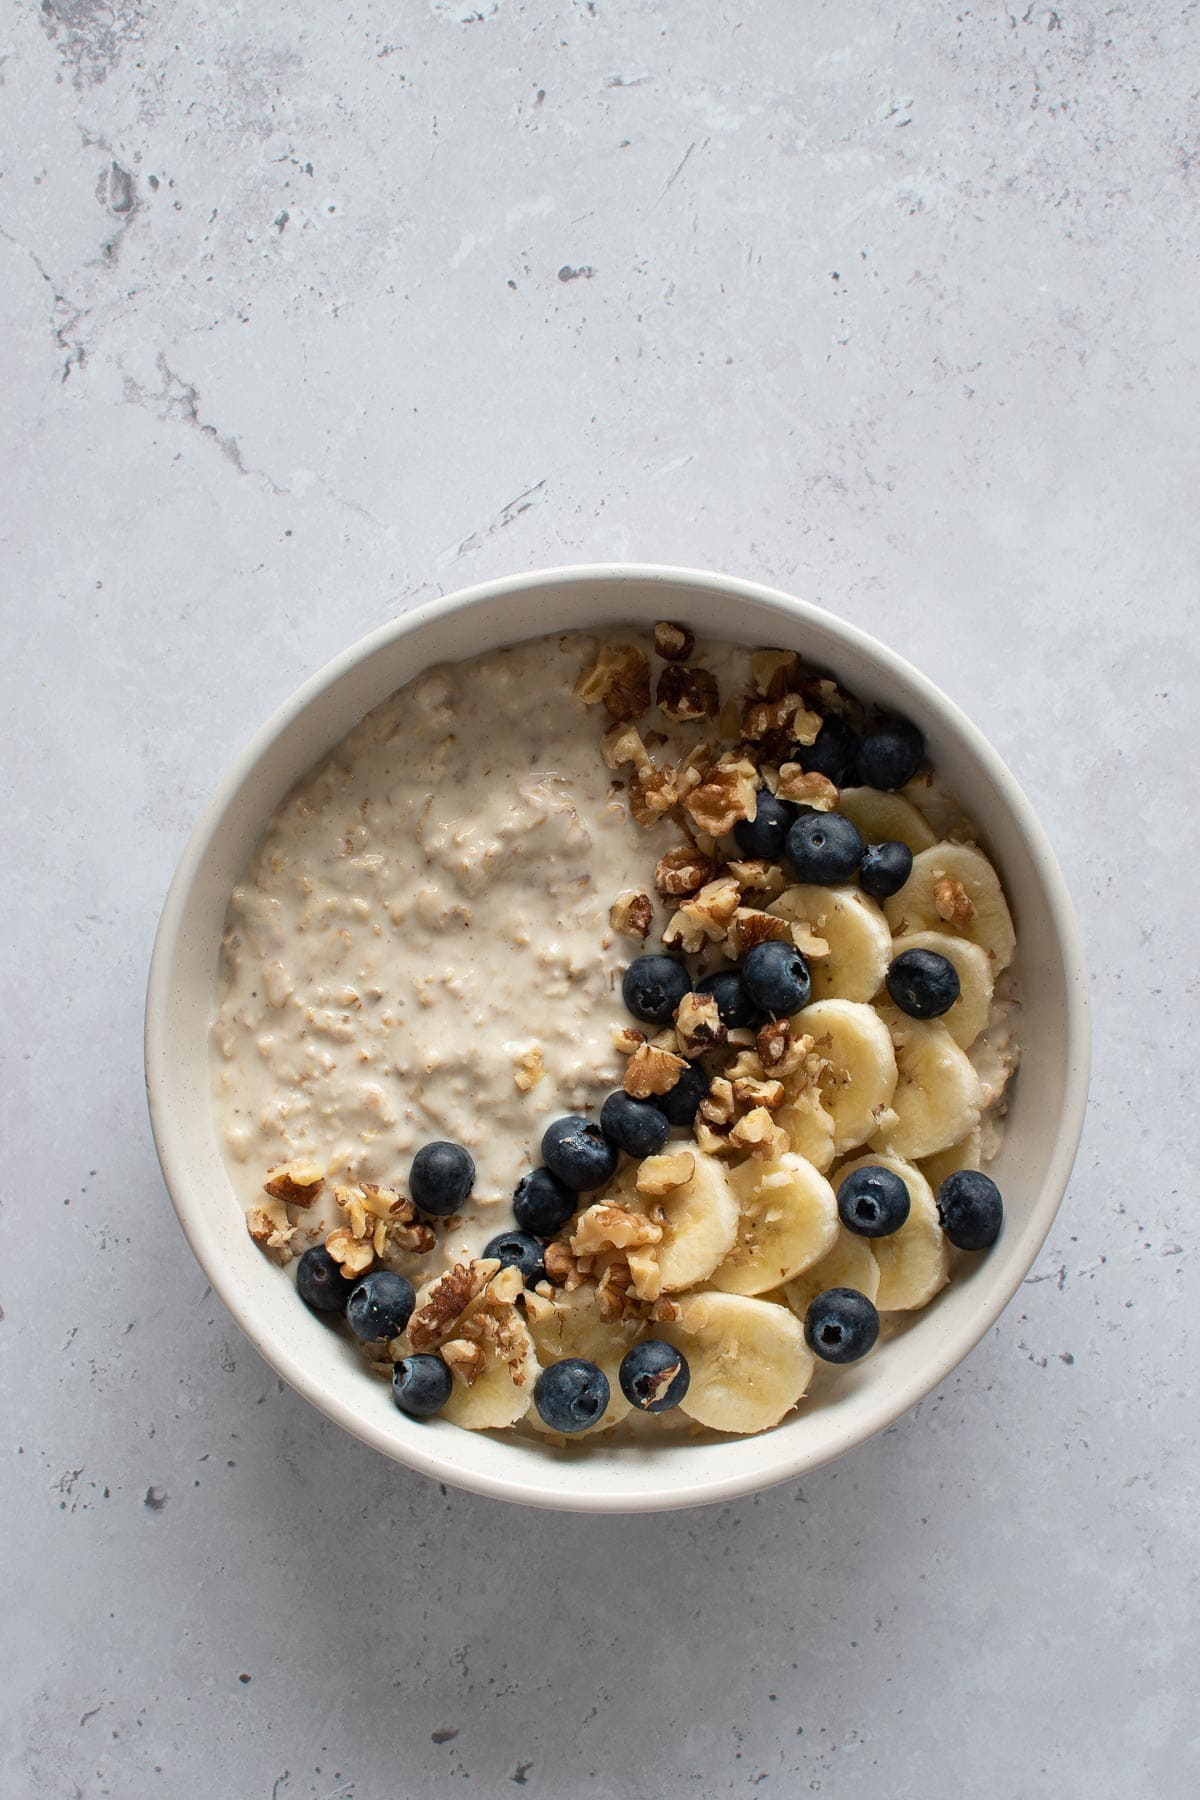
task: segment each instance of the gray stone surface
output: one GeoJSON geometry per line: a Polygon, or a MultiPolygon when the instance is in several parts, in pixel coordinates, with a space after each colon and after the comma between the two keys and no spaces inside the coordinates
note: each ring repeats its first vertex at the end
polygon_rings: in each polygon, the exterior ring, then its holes
{"type": "Polygon", "coordinates": [[[222,1800],[436,1800],[465,1792],[656,1800],[696,1795],[1181,1797],[1196,1792],[1195,1035],[1198,37],[1194,4],[1042,4],[1021,11],[809,2],[306,0],[288,7],[28,0],[7,9],[0,61],[5,816],[3,1301],[4,1795],[222,1800]],[[1068,1200],[1031,1280],[968,1365],[893,1431],[803,1484],[698,1514],[600,1522],[527,1513],[433,1487],[352,1444],[276,1383],[205,1291],[164,1199],[140,1094],[140,1001],[157,908],[192,819],[233,751],[301,677],[350,639],[428,594],[519,567],[622,556],[723,567],[815,597],[904,650],[972,712],[1011,761],[1044,817],[1077,897],[1095,975],[1097,1054],[1090,1122],[1068,1200]]]}

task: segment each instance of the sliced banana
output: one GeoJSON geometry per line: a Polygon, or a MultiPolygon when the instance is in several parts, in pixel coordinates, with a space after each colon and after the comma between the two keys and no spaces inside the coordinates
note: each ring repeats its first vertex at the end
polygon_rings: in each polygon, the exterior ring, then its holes
{"type": "Polygon", "coordinates": [[[749,1434],[772,1428],[799,1402],[808,1386],[815,1365],[800,1323],[787,1308],[760,1299],[722,1292],[704,1292],[680,1299],[681,1319],[657,1328],[660,1335],[684,1353],[690,1368],[690,1384],[680,1409],[703,1426],[722,1432],[749,1434]]]}
{"type": "Polygon", "coordinates": [[[866,1239],[848,1231],[839,1224],[833,1246],[822,1260],[785,1284],[785,1299],[802,1323],[813,1298],[818,1294],[834,1287],[846,1287],[858,1291],[874,1302],[879,1288],[879,1266],[866,1239]]]}
{"type": "Polygon", "coordinates": [[[540,1366],[531,1334],[515,1308],[510,1305],[500,1309],[498,1318],[488,1313],[484,1335],[479,1345],[485,1357],[483,1369],[468,1386],[459,1368],[453,1366],[454,1382],[442,1416],[465,1429],[478,1430],[509,1427],[529,1412],[540,1366]]]}
{"type": "Polygon", "coordinates": [[[910,1161],[933,1155],[971,1133],[979,1124],[981,1112],[981,1091],[978,1076],[965,1052],[957,1044],[941,1020],[918,1021],[889,1006],[878,1010],[880,1021],[891,1034],[899,1075],[891,1102],[891,1115],[883,1119],[869,1141],[874,1147],[910,1161]]]}
{"type": "Polygon", "coordinates": [[[969,1048],[988,1024],[994,985],[991,961],[986,951],[966,938],[948,932],[929,930],[909,933],[894,940],[892,954],[897,956],[908,949],[923,949],[941,955],[953,964],[959,977],[960,996],[942,1019],[957,1044],[964,1049],[969,1048]]]}
{"type": "Polygon", "coordinates": [[[730,1181],[740,1207],[738,1242],[710,1278],[714,1286],[727,1292],[755,1296],[779,1286],[825,1256],[837,1236],[838,1218],[833,1188],[815,1168],[797,1155],[787,1154],[773,1162],[751,1158],[731,1171],[730,1181]]]}
{"type": "Polygon", "coordinates": [[[982,1165],[982,1130],[977,1125],[972,1131],[946,1149],[921,1160],[920,1167],[935,1194],[941,1183],[950,1174],[962,1169],[978,1170],[982,1165]]]}
{"type": "Polygon", "coordinates": [[[820,1171],[826,1171],[834,1160],[834,1123],[832,1114],[825,1108],[819,1088],[811,1087],[790,1091],[784,1104],[774,1115],[775,1121],[787,1134],[791,1151],[802,1157],[820,1171]]]}
{"type": "Polygon", "coordinates": [[[861,1167],[885,1167],[903,1179],[910,1195],[910,1212],[903,1226],[896,1233],[868,1241],[868,1248],[879,1268],[879,1281],[874,1302],[880,1311],[919,1310],[946,1284],[949,1274],[949,1249],[940,1225],[933,1192],[921,1171],[910,1163],[893,1156],[875,1154],[860,1158],[837,1171],[838,1182],[861,1167]]]}
{"type": "Polygon", "coordinates": [[[827,1064],[818,1081],[823,1105],[833,1117],[835,1150],[840,1153],[862,1144],[876,1129],[879,1115],[890,1105],[898,1080],[897,1062],[889,1029],[871,1005],[835,998],[814,1002],[792,1020],[793,1033],[812,1036],[815,1051],[827,1064]]]}
{"type": "Polygon", "coordinates": [[[814,999],[837,997],[860,1002],[870,1001],[879,990],[892,955],[891,930],[880,905],[853,886],[825,887],[801,883],[786,890],[767,910],[778,917],[810,924],[829,946],[828,956],[813,958],[809,964],[814,999]]]}
{"type": "Polygon", "coordinates": [[[660,1197],[648,1199],[636,1191],[637,1166],[629,1163],[611,1186],[607,1197],[628,1210],[651,1217],[662,1226],[662,1240],[650,1249],[659,1266],[662,1292],[674,1292],[692,1287],[708,1279],[733,1248],[738,1238],[740,1210],[725,1167],[719,1160],[700,1151],[693,1144],[685,1147],[694,1155],[695,1169],[690,1180],[660,1197]]]}
{"type": "Polygon", "coordinates": [[[985,855],[973,846],[944,842],[921,852],[914,860],[912,872],[899,892],[885,901],[884,908],[893,933],[898,936],[931,929],[962,936],[986,950],[996,974],[1010,964],[1015,950],[1015,931],[997,873],[985,855]]]}
{"type": "Polygon", "coordinates": [[[860,787],[841,790],[837,810],[852,821],[865,843],[903,842],[915,855],[937,843],[937,834],[918,807],[900,793],[860,787]]]}
{"type": "MultiPolygon", "coordinates": [[[[606,1320],[597,1307],[595,1286],[586,1284],[549,1302],[535,1295],[528,1298],[529,1327],[538,1359],[543,1367],[565,1358],[578,1357],[595,1363],[609,1380],[610,1402],[602,1418],[587,1430],[591,1434],[619,1423],[631,1410],[619,1386],[619,1369],[623,1357],[645,1327],[638,1319],[606,1320]]],[[[538,1431],[557,1438],[560,1434],[551,1432],[533,1407],[528,1420],[538,1431]]]]}

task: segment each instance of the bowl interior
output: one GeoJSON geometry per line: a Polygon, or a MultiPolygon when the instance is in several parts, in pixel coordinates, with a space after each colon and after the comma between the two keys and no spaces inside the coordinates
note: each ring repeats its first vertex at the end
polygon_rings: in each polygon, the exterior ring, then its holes
{"type": "Polygon", "coordinates": [[[826,614],[759,587],[689,572],[618,569],[552,571],[496,583],[412,613],[346,652],[287,703],[235,764],[193,833],[168,897],[156,945],[147,1010],[147,1077],[153,1127],[167,1184],[185,1232],[214,1289],[276,1371],[342,1425],[384,1452],[445,1481],[523,1502],[588,1510],[627,1510],[687,1505],[734,1495],[809,1470],[878,1431],[932,1389],[984,1334],[1027,1272],[1055,1214],[1078,1142],[1086,1094],[1088,1047],[1085,977],[1066,891],[1037,821],[1000,759],[959,711],[903,660],[826,614]],[[935,767],[976,820],[1001,873],[1017,927],[1022,1065],[995,1174],[1006,1196],[1007,1226],[998,1246],[866,1362],[772,1433],[736,1441],[555,1449],[406,1419],[393,1407],[386,1384],[366,1374],[353,1350],[297,1303],[292,1286],[251,1243],[222,1161],[210,1106],[207,1044],[219,945],[229,891],[276,806],[297,779],[371,707],[434,662],[467,657],[542,633],[677,617],[704,635],[793,648],[837,673],[851,690],[910,715],[924,731],[935,767]]]}

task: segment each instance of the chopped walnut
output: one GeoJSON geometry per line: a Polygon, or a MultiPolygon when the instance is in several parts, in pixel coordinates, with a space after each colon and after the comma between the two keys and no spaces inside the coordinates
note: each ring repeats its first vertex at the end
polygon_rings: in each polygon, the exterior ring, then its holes
{"type": "Polygon", "coordinates": [[[756,817],[757,774],[750,760],[731,756],[722,759],[706,774],[700,785],[684,796],[683,805],[699,830],[709,832],[715,837],[725,835],[740,819],[752,820],[756,817]]]}
{"type": "Polygon", "coordinates": [[[518,1055],[513,1077],[514,1084],[519,1091],[528,1092],[542,1080],[546,1074],[543,1053],[540,1047],[536,1046],[518,1055]]]}
{"type": "Polygon", "coordinates": [[[644,1099],[667,1093],[676,1085],[687,1065],[685,1059],[668,1051],[644,1043],[633,1054],[626,1067],[623,1084],[626,1092],[634,1097],[644,1099]]]}
{"type": "MultiPolygon", "coordinates": [[[[417,1216],[413,1202],[400,1194],[397,1190],[365,1182],[359,1191],[364,1212],[376,1220],[398,1219],[405,1223],[411,1222],[417,1216]]],[[[341,1197],[344,1190],[338,1189],[338,1204],[343,1205],[341,1197]]]]}
{"type": "Polygon", "coordinates": [[[632,889],[623,891],[617,898],[610,911],[610,923],[613,929],[621,934],[643,941],[648,935],[653,919],[653,905],[647,894],[632,889]]]}
{"type": "Polygon", "coordinates": [[[800,683],[801,690],[807,702],[824,715],[833,714],[845,719],[861,732],[866,722],[866,710],[862,703],[844,691],[833,679],[826,677],[813,677],[800,683]]]}
{"type": "Polygon", "coordinates": [[[694,634],[686,627],[671,621],[658,621],[654,628],[654,647],[658,655],[668,662],[685,662],[691,656],[695,646],[694,634]]]}
{"type": "Polygon", "coordinates": [[[739,961],[752,949],[763,942],[775,940],[782,941],[791,937],[791,927],[788,921],[767,912],[739,905],[735,911],[730,922],[728,934],[728,948],[739,961]]]}
{"type": "Polygon", "coordinates": [[[613,1045],[618,1054],[633,1055],[646,1041],[645,1034],[638,1029],[628,1025],[620,1025],[613,1030],[613,1045]]]}
{"type": "Polygon", "coordinates": [[[780,767],[777,794],[780,799],[806,806],[818,811],[829,811],[835,808],[839,799],[839,789],[827,777],[817,772],[805,772],[798,763],[786,762],[780,767]]]}
{"type": "Polygon", "coordinates": [[[485,1288],[490,1274],[495,1270],[495,1263],[474,1262],[469,1264],[458,1263],[435,1283],[424,1304],[410,1319],[408,1330],[409,1342],[414,1352],[423,1353],[436,1349],[451,1333],[468,1306],[485,1288]]]}
{"type": "Polygon", "coordinates": [[[580,1286],[583,1278],[566,1244],[561,1242],[553,1242],[547,1246],[544,1259],[548,1281],[570,1293],[580,1286]]]}
{"type": "Polygon", "coordinates": [[[691,843],[671,848],[658,859],[655,875],[655,884],[659,893],[665,897],[686,897],[694,894],[712,878],[715,866],[713,860],[700,852],[691,843]]]}
{"type": "Polygon", "coordinates": [[[277,1252],[281,1261],[290,1260],[292,1239],[296,1228],[290,1224],[283,1201],[275,1200],[267,1205],[252,1207],[246,1216],[247,1227],[252,1239],[264,1249],[277,1252]]]}
{"type": "Polygon", "coordinates": [[[727,1155],[731,1148],[723,1129],[719,1129],[698,1115],[694,1125],[694,1134],[697,1147],[704,1153],[710,1155],[727,1155]]]}
{"type": "Polygon", "coordinates": [[[766,1107],[757,1107],[747,1113],[735,1123],[730,1133],[730,1143],[737,1147],[748,1150],[752,1156],[762,1159],[776,1159],[788,1150],[789,1142],[786,1132],[776,1125],[766,1107]]]}
{"type": "Polygon", "coordinates": [[[740,721],[741,735],[748,740],[768,747],[773,754],[783,756],[790,744],[799,743],[806,746],[814,742],[823,722],[818,714],[808,711],[799,693],[787,693],[775,699],[753,698],[745,702],[740,721]]]}
{"type": "Polygon", "coordinates": [[[641,718],[648,712],[650,703],[650,674],[648,660],[642,651],[631,645],[603,646],[594,666],[581,674],[575,685],[575,695],[589,706],[601,700],[614,719],[624,722],[641,718]]]}
{"type": "Polygon", "coordinates": [[[616,770],[631,765],[640,771],[653,765],[640,733],[631,725],[618,724],[608,728],[601,739],[601,753],[607,767],[616,770]]]}
{"type": "Polygon", "coordinates": [[[735,1107],[732,1085],[726,1078],[719,1076],[712,1081],[709,1093],[700,1103],[698,1116],[713,1125],[728,1125],[734,1117],[735,1107]]]}
{"type": "Polygon", "coordinates": [[[596,1304],[602,1318],[608,1321],[620,1319],[626,1311],[629,1290],[633,1283],[632,1271],[625,1260],[614,1260],[604,1270],[596,1289],[596,1304]]]}
{"type": "Polygon", "coordinates": [[[679,797],[672,765],[668,764],[656,767],[648,761],[647,765],[638,770],[629,785],[630,811],[636,822],[644,826],[653,824],[676,805],[679,797]]]}
{"type": "Polygon", "coordinates": [[[682,936],[693,942],[686,947],[700,948],[705,941],[719,941],[725,937],[738,906],[740,895],[736,882],[726,877],[720,877],[705,885],[692,899],[685,901],[672,922],[683,920],[679,927],[682,936]]]}
{"type": "Polygon", "coordinates": [[[667,948],[690,954],[698,953],[707,941],[707,934],[702,924],[693,917],[689,917],[685,911],[681,910],[676,912],[663,930],[662,941],[667,948]]]}
{"type": "Polygon", "coordinates": [[[958,928],[964,928],[975,916],[976,909],[961,881],[947,876],[942,876],[933,883],[934,902],[938,914],[942,919],[958,928]]]}
{"type": "Polygon", "coordinates": [[[738,882],[740,888],[745,892],[760,893],[769,900],[778,897],[788,885],[787,878],[781,866],[759,859],[732,859],[725,866],[725,873],[738,882]]]}
{"type": "Polygon", "coordinates": [[[653,1321],[657,1323],[675,1323],[682,1317],[682,1311],[677,1303],[664,1296],[660,1298],[655,1302],[650,1315],[653,1321]]]}
{"type": "Polygon", "coordinates": [[[752,1108],[762,1107],[769,1111],[775,1111],[784,1103],[785,1090],[782,1082],[776,1079],[765,1080],[750,1076],[741,1076],[732,1081],[735,1102],[739,1107],[752,1108]]]}
{"type": "Polygon", "coordinates": [[[716,681],[710,672],[700,667],[682,667],[670,663],[660,674],[656,690],[656,701],[659,708],[670,719],[681,722],[694,721],[715,716],[719,710],[719,695],[716,681]]]}
{"type": "Polygon", "coordinates": [[[716,761],[716,749],[702,742],[689,750],[679,763],[676,778],[678,797],[683,798],[702,783],[716,761]]]}
{"type": "Polygon", "coordinates": [[[662,1242],[662,1227],[644,1215],[635,1213],[613,1203],[601,1201],[587,1208],[575,1221],[569,1241],[570,1250],[576,1258],[598,1255],[609,1249],[623,1250],[662,1242]]]}
{"type": "Polygon", "coordinates": [[[443,1360],[468,1389],[473,1386],[486,1365],[486,1354],[481,1343],[460,1338],[450,1340],[442,1345],[440,1353],[443,1360]]]}
{"type": "Polygon", "coordinates": [[[802,919],[790,921],[790,928],[793,941],[797,948],[808,958],[820,958],[829,954],[829,942],[820,935],[809,921],[802,919]]]}
{"type": "Polygon", "coordinates": [[[274,1199],[299,1207],[305,1207],[313,1203],[324,1188],[325,1169],[313,1160],[302,1157],[271,1169],[263,1186],[264,1192],[274,1199]]]}
{"type": "Polygon", "coordinates": [[[362,1241],[350,1230],[343,1227],[333,1231],[325,1238],[325,1247],[331,1257],[340,1265],[343,1275],[347,1277],[364,1273],[371,1267],[375,1259],[373,1243],[362,1241]]]}
{"type": "Polygon", "coordinates": [[[638,1299],[644,1302],[657,1302],[661,1293],[662,1274],[657,1255],[652,1248],[641,1248],[628,1251],[627,1260],[634,1292],[638,1299]]]}
{"type": "Polygon", "coordinates": [[[696,1166],[694,1154],[689,1149],[646,1157],[639,1166],[636,1180],[637,1192],[647,1197],[658,1198],[684,1185],[694,1177],[696,1166]]]}
{"type": "Polygon", "coordinates": [[[789,1046],[791,1036],[789,1022],[785,1019],[768,1021],[759,1028],[755,1038],[756,1051],[763,1069],[773,1069],[783,1062],[789,1046]]]}
{"type": "Polygon", "coordinates": [[[773,699],[794,690],[799,682],[799,659],[795,653],[778,649],[764,649],[755,652],[750,661],[755,694],[773,699]]]}
{"type": "Polygon", "coordinates": [[[680,1002],[675,1014],[675,1029],[683,1052],[691,1059],[717,1047],[726,1039],[726,1027],[721,1020],[716,1000],[711,995],[692,992],[685,995],[680,1002]]]}

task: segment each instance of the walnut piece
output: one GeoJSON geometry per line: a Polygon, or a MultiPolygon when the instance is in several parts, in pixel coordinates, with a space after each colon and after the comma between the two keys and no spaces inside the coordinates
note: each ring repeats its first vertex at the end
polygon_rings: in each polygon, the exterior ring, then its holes
{"type": "Polygon", "coordinates": [[[718,1076],[712,1080],[709,1093],[700,1103],[698,1117],[713,1125],[721,1126],[728,1125],[734,1117],[735,1107],[732,1085],[726,1077],[718,1076]]]}
{"type": "Polygon", "coordinates": [[[680,1002],[675,1015],[675,1028],[681,1048],[687,1057],[694,1058],[720,1045],[726,1039],[726,1027],[721,1020],[716,1000],[709,994],[689,992],[680,1002]]]}
{"type": "Polygon", "coordinates": [[[644,1099],[667,1093],[676,1085],[687,1065],[685,1059],[668,1051],[643,1043],[634,1053],[626,1066],[623,1085],[626,1092],[634,1097],[644,1099]]]}
{"type": "Polygon", "coordinates": [[[610,911],[610,923],[613,929],[623,935],[644,941],[648,935],[653,919],[653,906],[648,894],[630,889],[619,894],[610,911]]]}
{"type": "Polygon", "coordinates": [[[693,721],[716,716],[720,705],[717,684],[710,671],[697,667],[682,667],[670,663],[660,674],[656,690],[656,701],[659,708],[670,719],[681,722],[693,721]]]}
{"type": "Polygon", "coordinates": [[[410,1319],[408,1330],[409,1342],[414,1352],[425,1353],[433,1350],[449,1337],[468,1306],[485,1288],[490,1275],[495,1271],[495,1262],[458,1263],[435,1283],[425,1303],[410,1319]]]}
{"type": "Polygon", "coordinates": [[[764,1080],[751,1075],[744,1075],[733,1079],[732,1084],[735,1102],[738,1106],[750,1109],[762,1107],[770,1111],[778,1110],[785,1098],[785,1090],[782,1082],[776,1079],[764,1080]]]}
{"type": "Polygon", "coordinates": [[[662,896],[677,898],[693,895],[711,879],[715,868],[713,860],[699,851],[691,843],[669,849],[657,860],[654,885],[662,896]]]}
{"type": "Polygon", "coordinates": [[[722,759],[706,774],[700,784],[684,796],[683,805],[698,829],[718,838],[732,829],[734,824],[743,819],[752,820],[756,817],[758,778],[752,763],[745,758],[731,756],[722,759]]]}
{"type": "Polygon", "coordinates": [[[783,1062],[791,1040],[790,1025],[786,1019],[768,1021],[760,1027],[756,1035],[755,1044],[758,1057],[764,1070],[773,1069],[783,1062]]]}
{"type": "Polygon", "coordinates": [[[658,621],[654,628],[654,647],[657,654],[665,660],[671,662],[685,662],[691,656],[695,646],[694,634],[686,627],[670,621],[658,621]]]}
{"type": "Polygon", "coordinates": [[[631,645],[616,645],[602,647],[594,666],[581,674],[575,685],[575,695],[589,706],[601,700],[614,719],[625,722],[641,718],[648,712],[650,703],[650,674],[648,660],[642,651],[631,645]]]}
{"type": "Polygon", "coordinates": [[[290,1260],[292,1239],[296,1228],[290,1224],[283,1201],[274,1200],[265,1206],[257,1206],[250,1209],[246,1216],[247,1227],[252,1239],[264,1249],[278,1252],[282,1261],[290,1260]]]}
{"type": "Polygon", "coordinates": [[[518,1055],[513,1077],[514,1084],[519,1091],[528,1092],[542,1080],[546,1074],[543,1053],[540,1047],[535,1046],[518,1055]]]}
{"type": "Polygon", "coordinates": [[[725,873],[737,881],[742,891],[761,894],[768,899],[777,898],[789,884],[782,867],[760,859],[732,859],[725,866],[725,873]]]}
{"type": "Polygon", "coordinates": [[[481,1343],[460,1338],[447,1341],[441,1347],[440,1353],[443,1360],[468,1389],[472,1387],[486,1365],[486,1354],[481,1343]]]}
{"type": "Polygon", "coordinates": [[[797,948],[808,958],[819,958],[829,954],[829,942],[820,935],[809,921],[801,919],[790,921],[790,928],[793,941],[797,948]]]}
{"type": "Polygon", "coordinates": [[[547,1246],[544,1259],[548,1281],[567,1292],[572,1292],[580,1286],[583,1278],[566,1244],[562,1242],[553,1242],[547,1246]]]}
{"type": "Polygon", "coordinates": [[[645,1034],[634,1026],[622,1025],[615,1028],[613,1032],[613,1045],[618,1054],[633,1055],[646,1041],[645,1034]]]}
{"type": "Polygon", "coordinates": [[[601,739],[601,753],[607,767],[616,770],[632,765],[638,771],[652,766],[650,756],[640,734],[633,725],[616,724],[608,728],[601,739]]]}
{"type": "Polygon", "coordinates": [[[805,772],[800,765],[792,762],[784,762],[779,771],[777,794],[780,799],[806,806],[818,811],[830,811],[837,806],[840,791],[827,777],[817,772],[805,772]]]}
{"type": "Polygon", "coordinates": [[[764,649],[755,652],[750,661],[755,694],[766,698],[775,699],[795,689],[799,681],[799,659],[795,653],[777,649],[764,649]]]}
{"type": "Polygon", "coordinates": [[[365,1273],[376,1260],[372,1241],[363,1241],[350,1230],[343,1227],[334,1230],[325,1238],[325,1247],[331,1257],[340,1265],[344,1277],[365,1273]]]}
{"type": "Polygon", "coordinates": [[[749,741],[769,745],[775,753],[783,754],[789,744],[798,743],[807,746],[814,742],[823,722],[819,715],[806,709],[799,693],[786,693],[775,699],[751,698],[744,705],[740,723],[741,735],[749,741]]]}
{"type": "Polygon", "coordinates": [[[784,1154],[790,1148],[786,1132],[776,1125],[766,1107],[757,1107],[747,1113],[734,1124],[730,1133],[730,1142],[738,1148],[747,1150],[756,1158],[773,1160],[784,1154]]]}
{"type": "Polygon", "coordinates": [[[636,822],[645,826],[653,824],[676,805],[679,797],[673,765],[667,764],[657,767],[647,759],[647,765],[637,770],[629,785],[630,811],[636,822]]]}
{"type": "Polygon", "coordinates": [[[305,1207],[313,1203],[324,1188],[325,1168],[311,1159],[300,1158],[278,1166],[269,1171],[267,1180],[263,1184],[264,1192],[274,1199],[299,1207],[305,1207]]]}
{"type": "MultiPolygon", "coordinates": [[[[695,1156],[689,1149],[646,1157],[639,1166],[636,1181],[637,1191],[646,1197],[658,1198],[682,1186],[693,1178],[696,1169],[695,1156]]],[[[661,1228],[658,1235],[661,1240],[661,1228]]]]}
{"type": "Polygon", "coordinates": [[[736,881],[723,876],[708,883],[679,909],[681,914],[703,933],[701,941],[719,941],[725,937],[737,909],[740,896],[736,881]]]}
{"type": "Polygon", "coordinates": [[[938,915],[944,920],[959,928],[965,927],[975,916],[975,907],[962,883],[954,877],[942,876],[933,883],[934,902],[938,915]]]}
{"type": "Polygon", "coordinates": [[[597,1255],[609,1249],[623,1250],[662,1242],[662,1227],[643,1215],[632,1212],[614,1203],[602,1201],[592,1205],[579,1215],[574,1224],[569,1242],[571,1252],[577,1258],[597,1255]]]}
{"type": "Polygon", "coordinates": [[[782,941],[791,938],[791,927],[788,921],[770,913],[753,908],[739,906],[733,914],[728,931],[728,945],[736,959],[741,959],[752,949],[763,942],[775,940],[782,941]]]}

